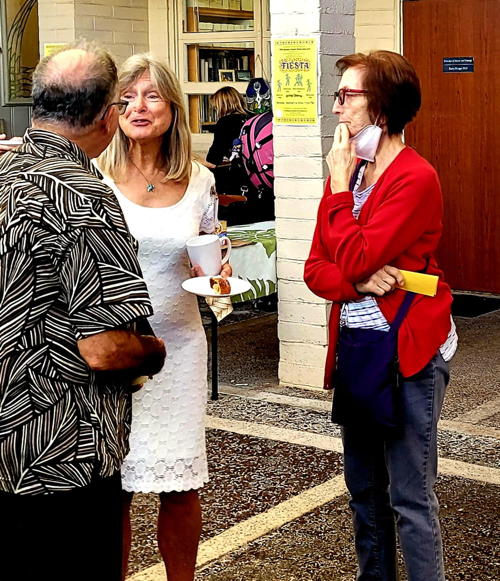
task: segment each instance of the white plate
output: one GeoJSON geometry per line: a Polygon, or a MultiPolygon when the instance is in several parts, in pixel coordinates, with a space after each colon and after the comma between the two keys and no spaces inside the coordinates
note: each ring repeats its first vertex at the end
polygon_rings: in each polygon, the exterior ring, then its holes
{"type": "Polygon", "coordinates": [[[218,294],[211,289],[209,281],[211,277],[207,276],[197,277],[188,279],[182,282],[182,288],[187,291],[194,294],[205,297],[225,297],[238,295],[247,291],[251,288],[251,284],[246,280],[233,277],[229,277],[228,280],[231,286],[231,292],[228,294],[218,294]]]}

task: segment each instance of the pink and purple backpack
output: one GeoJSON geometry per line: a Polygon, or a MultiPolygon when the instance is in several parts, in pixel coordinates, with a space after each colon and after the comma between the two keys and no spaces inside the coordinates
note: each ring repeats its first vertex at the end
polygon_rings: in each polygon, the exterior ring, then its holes
{"type": "Polygon", "coordinates": [[[274,158],[273,147],[273,136],[272,132],[273,126],[272,122],[273,118],[272,112],[270,111],[249,118],[243,125],[240,136],[241,144],[241,155],[246,172],[251,182],[257,190],[259,198],[265,195],[272,195],[273,191],[274,174],[273,165],[274,158]]]}

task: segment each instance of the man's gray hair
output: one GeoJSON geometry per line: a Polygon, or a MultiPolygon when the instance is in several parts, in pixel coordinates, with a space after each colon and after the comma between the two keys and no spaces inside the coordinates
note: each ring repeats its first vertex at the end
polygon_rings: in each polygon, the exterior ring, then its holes
{"type": "Polygon", "coordinates": [[[78,41],[58,52],[42,59],[34,71],[32,92],[33,102],[33,110],[32,115],[34,121],[59,124],[77,129],[83,129],[93,124],[103,112],[106,106],[114,99],[117,85],[117,70],[115,62],[109,52],[95,44],[84,41],[78,41]],[[83,73],[77,76],[61,69],[54,62],[54,57],[69,49],[79,49],[85,51],[88,56],[83,73]]]}

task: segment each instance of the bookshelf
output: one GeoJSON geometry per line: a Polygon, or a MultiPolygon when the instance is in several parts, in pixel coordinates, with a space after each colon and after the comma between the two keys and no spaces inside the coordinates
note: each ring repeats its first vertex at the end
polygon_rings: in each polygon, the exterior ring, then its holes
{"type": "MultiPolygon", "coordinates": [[[[246,47],[238,46],[239,43],[221,43],[217,46],[198,43],[187,45],[188,82],[220,82],[219,70],[230,70],[235,72],[241,70],[250,71],[250,76],[254,75],[254,47],[246,47]]],[[[249,10],[238,10],[227,8],[203,7],[188,7],[186,16],[187,32],[196,32],[206,34],[213,32],[220,33],[254,29],[254,12],[249,10]]],[[[206,130],[210,126],[209,111],[206,100],[196,95],[189,95],[189,114],[191,129],[195,133],[206,130]]]]}
{"type": "Polygon", "coordinates": [[[269,67],[267,49],[270,37],[269,26],[269,0],[176,0],[179,7],[179,38],[184,56],[185,69],[180,78],[187,97],[190,128],[195,135],[210,132],[215,122],[208,104],[209,96],[222,86],[229,83],[241,92],[245,91],[249,78],[262,74],[262,66],[269,67]]]}
{"type": "Polygon", "coordinates": [[[250,71],[250,76],[254,76],[254,48],[231,46],[214,46],[210,47],[198,45],[198,54],[199,80],[202,82],[219,82],[219,70],[250,71]]]}
{"type": "Polygon", "coordinates": [[[252,20],[253,22],[254,15],[253,11],[210,8],[200,8],[198,9],[192,9],[197,11],[199,15],[199,22],[205,22],[226,23],[227,21],[252,20]]]}

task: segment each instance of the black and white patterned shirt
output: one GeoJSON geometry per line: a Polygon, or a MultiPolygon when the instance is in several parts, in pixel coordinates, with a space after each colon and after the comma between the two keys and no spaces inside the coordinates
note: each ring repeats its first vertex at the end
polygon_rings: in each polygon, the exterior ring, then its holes
{"type": "Polygon", "coordinates": [[[102,183],[100,174],[80,148],[61,136],[40,129],[27,129],[24,146],[0,157],[0,490],[28,495],[47,494],[84,486],[97,476],[109,476],[118,470],[127,451],[130,422],[130,397],[123,386],[102,383],[78,353],[77,340],[114,328],[133,328],[133,321],[153,313],[136,254],[135,242],[129,232],[114,194],[102,183]]]}

